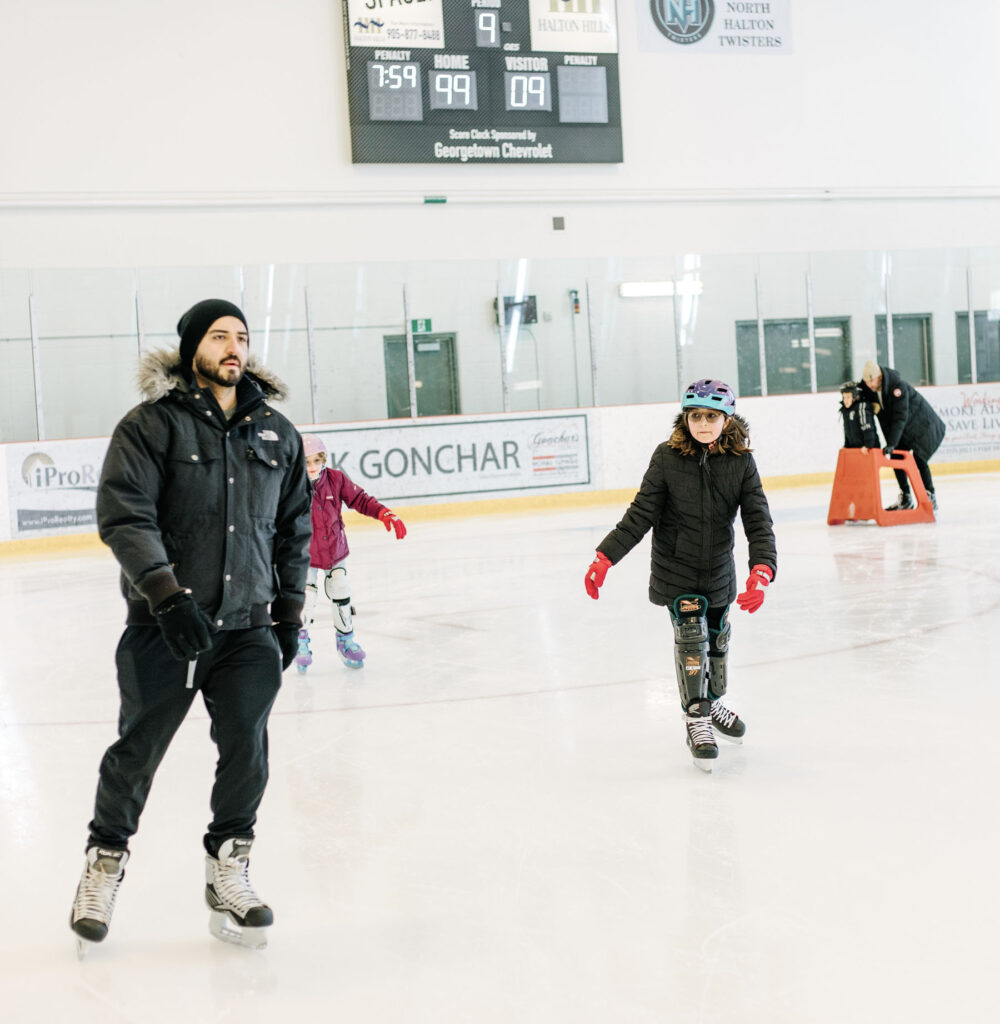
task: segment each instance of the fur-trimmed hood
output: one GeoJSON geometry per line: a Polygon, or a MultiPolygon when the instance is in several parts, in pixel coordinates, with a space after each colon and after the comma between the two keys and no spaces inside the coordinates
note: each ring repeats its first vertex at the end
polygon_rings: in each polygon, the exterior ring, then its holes
{"type": "MultiPolygon", "coordinates": [[[[155,402],[176,389],[189,391],[192,383],[182,370],[179,349],[158,349],[147,352],[141,359],[137,376],[138,386],[146,402],[155,402]]],[[[251,354],[248,360],[245,377],[252,379],[261,390],[266,398],[281,401],[286,399],[288,394],[287,386],[251,354]]]]}
{"type": "MultiPolygon", "coordinates": [[[[728,420],[717,443],[712,448],[712,453],[727,454],[747,454],[752,450],[749,446],[749,425],[745,419],[738,414],[733,414],[728,420]]],[[[683,411],[676,416],[671,434],[667,443],[673,449],[684,455],[700,455],[705,446],[695,440],[689,432],[684,422],[684,415],[683,411]]]]}

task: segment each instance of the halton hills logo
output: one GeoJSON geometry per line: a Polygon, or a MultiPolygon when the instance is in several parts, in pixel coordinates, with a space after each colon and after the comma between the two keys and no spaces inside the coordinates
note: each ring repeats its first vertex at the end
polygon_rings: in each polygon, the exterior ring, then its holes
{"type": "Polygon", "coordinates": [[[682,45],[696,43],[705,37],[711,27],[715,11],[715,0],[649,0],[652,16],[658,30],[672,42],[682,45]]]}

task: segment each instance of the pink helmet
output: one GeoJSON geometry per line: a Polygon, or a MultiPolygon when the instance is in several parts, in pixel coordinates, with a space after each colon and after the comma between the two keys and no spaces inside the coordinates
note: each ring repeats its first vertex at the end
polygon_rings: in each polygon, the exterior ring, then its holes
{"type": "Polygon", "coordinates": [[[311,434],[303,435],[304,454],[307,457],[321,453],[327,455],[327,449],[325,443],[319,436],[311,434]]]}

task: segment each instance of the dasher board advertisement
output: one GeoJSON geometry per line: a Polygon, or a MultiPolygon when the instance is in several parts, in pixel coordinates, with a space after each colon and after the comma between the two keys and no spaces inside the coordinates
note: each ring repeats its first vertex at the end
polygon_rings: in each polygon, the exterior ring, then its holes
{"type": "Polygon", "coordinates": [[[515,417],[431,423],[406,421],[397,425],[348,428],[314,429],[328,447],[327,466],[341,470],[366,491],[385,502],[422,498],[473,497],[516,492],[531,492],[591,483],[590,445],[587,414],[515,417]]]}
{"type": "Polygon", "coordinates": [[[622,152],[616,0],[343,0],[353,163],[507,164],[621,163],[622,152]]]}
{"type": "Polygon", "coordinates": [[[101,468],[109,443],[107,438],[9,444],[5,448],[11,538],[13,539],[89,532],[96,527],[96,497],[101,468]]]}

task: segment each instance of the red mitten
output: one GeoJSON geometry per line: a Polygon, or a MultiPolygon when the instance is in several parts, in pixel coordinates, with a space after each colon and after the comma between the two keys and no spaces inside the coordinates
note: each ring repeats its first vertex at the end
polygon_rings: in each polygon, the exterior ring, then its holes
{"type": "Polygon", "coordinates": [[[402,520],[388,509],[384,508],[379,514],[378,519],[383,522],[388,532],[395,529],[396,539],[403,539],[406,535],[406,528],[402,520]]]}
{"type": "Polygon", "coordinates": [[[599,599],[599,589],[605,579],[606,574],[612,563],[604,554],[598,551],[585,576],[585,585],[587,593],[594,599],[599,599]]]}
{"type": "Polygon", "coordinates": [[[757,564],[752,569],[746,584],[746,590],[737,596],[737,603],[740,608],[750,613],[755,612],[762,605],[764,598],[763,590],[771,581],[773,577],[772,571],[767,565],[757,564]]]}

